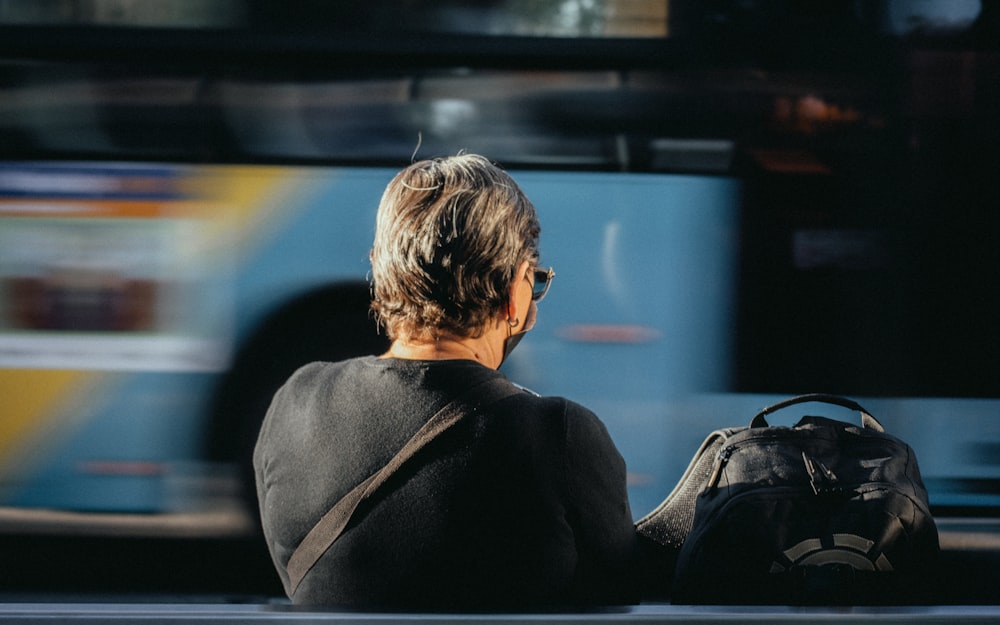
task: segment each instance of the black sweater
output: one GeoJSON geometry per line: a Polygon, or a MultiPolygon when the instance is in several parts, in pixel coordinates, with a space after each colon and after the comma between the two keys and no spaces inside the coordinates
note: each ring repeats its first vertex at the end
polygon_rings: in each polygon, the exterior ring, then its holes
{"type": "MultiPolygon", "coordinates": [[[[635,579],[636,539],[627,496],[624,462],[600,420],[586,408],[565,399],[520,392],[460,421],[401,468],[372,499],[362,504],[340,538],[305,577],[293,599],[295,603],[333,605],[369,609],[491,609],[631,603],[638,599],[635,579]]],[[[468,387],[500,373],[471,361],[412,361],[366,357],[335,363],[314,363],[299,370],[275,395],[253,455],[264,535],[280,576],[287,582],[285,567],[292,552],[318,519],[342,496],[387,462],[429,417],[468,387]]]]}

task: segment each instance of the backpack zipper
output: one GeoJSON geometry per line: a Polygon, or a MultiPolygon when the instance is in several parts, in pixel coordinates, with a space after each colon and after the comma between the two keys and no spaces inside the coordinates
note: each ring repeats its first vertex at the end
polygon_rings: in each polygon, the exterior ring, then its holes
{"type": "Polygon", "coordinates": [[[708,481],[707,491],[714,491],[721,477],[722,471],[735,450],[735,445],[729,445],[722,448],[718,453],[712,472],[708,481]]]}
{"type": "MultiPolygon", "coordinates": [[[[803,451],[802,456],[804,464],[811,479],[811,486],[815,494],[825,492],[837,492],[842,490],[838,478],[834,472],[820,462],[807,456],[803,451]]],[[[721,475],[726,465],[738,447],[739,443],[734,443],[721,448],[718,453],[704,492],[713,492],[721,479],[721,475]]]]}
{"type": "Polygon", "coordinates": [[[816,495],[841,493],[843,490],[839,483],[839,479],[834,472],[820,461],[809,456],[803,451],[801,454],[806,471],[809,476],[811,488],[816,495]]]}

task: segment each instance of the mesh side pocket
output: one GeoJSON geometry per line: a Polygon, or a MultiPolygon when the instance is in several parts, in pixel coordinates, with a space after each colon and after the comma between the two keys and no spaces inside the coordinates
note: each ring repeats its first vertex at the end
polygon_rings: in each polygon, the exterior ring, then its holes
{"type": "Polygon", "coordinates": [[[728,432],[715,432],[707,438],[693,458],[685,472],[672,491],[660,505],[636,522],[636,529],[638,533],[662,545],[675,548],[681,548],[692,528],[697,497],[704,488],[715,463],[718,451],[728,437],[728,432]]]}

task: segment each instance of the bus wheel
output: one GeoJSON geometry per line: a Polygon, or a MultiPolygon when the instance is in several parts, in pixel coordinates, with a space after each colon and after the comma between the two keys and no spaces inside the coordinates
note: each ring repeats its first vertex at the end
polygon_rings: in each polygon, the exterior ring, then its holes
{"type": "Polygon", "coordinates": [[[252,453],[262,421],[273,395],[294,371],[306,363],[317,361],[335,361],[357,356],[383,353],[388,347],[388,339],[380,333],[369,311],[370,297],[369,286],[364,282],[324,286],[307,292],[280,306],[268,315],[238,350],[231,367],[221,380],[214,397],[206,454],[209,462],[234,463],[238,466],[241,495],[253,520],[259,520],[252,463],[252,453]]]}

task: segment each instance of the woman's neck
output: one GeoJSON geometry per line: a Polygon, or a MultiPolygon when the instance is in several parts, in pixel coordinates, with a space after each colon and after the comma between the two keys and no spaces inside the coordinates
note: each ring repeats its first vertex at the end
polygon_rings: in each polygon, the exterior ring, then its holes
{"type": "Polygon", "coordinates": [[[494,348],[484,335],[479,337],[466,337],[442,336],[435,339],[421,340],[408,337],[398,338],[392,342],[387,352],[381,356],[384,358],[397,358],[411,360],[454,360],[458,359],[473,360],[491,368],[496,368],[499,364],[494,348]]]}

